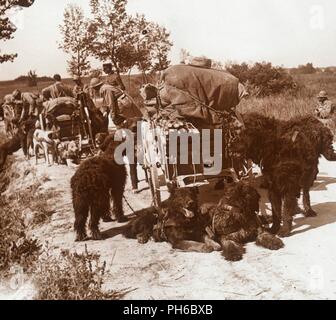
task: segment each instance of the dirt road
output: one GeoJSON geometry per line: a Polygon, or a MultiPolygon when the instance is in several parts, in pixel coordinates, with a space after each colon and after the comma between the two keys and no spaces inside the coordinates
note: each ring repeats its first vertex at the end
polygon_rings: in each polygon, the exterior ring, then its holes
{"type": "MultiPolygon", "coordinates": [[[[172,250],[169,244],[149,242],[145,245],[140,245],[134,240],[126,240],[120,234],[120,223],[101,223],[101,227],[107,239],[102,241],[89,241],[85,243],[75,243],[72,227],[74,219],[71,202],[69,182],[75,170],[64,166],[47,167],[43,162],[35,168],[34,161],[26,162],[20,151],[16,155],[15,169],[19,177],[24,175],[24,171],[37,169],[35,178],[44,178],[43,190],[53,188],[60,192],[58,198],[49,200],[55,211],[49,223],[31,232],[43,243],[48,242],[50,250],[56,252],[62,249],[69,249],[81,252],[86,243],[89,251],[99,252],[102,259],[106,261],[108,271],[105,288],[114,289],[131,289],[125,298],[130,299],[319,299],[323,298],[336,299],[336,165],[321,159],[319,176],[311,192],[313,208],[319,213],[317,218],[306,218],[302,216],[296,216],[294,229],[290,237],[284,239],[285,248],[275,252],[258,247],[252,243],[246,245],[246,253],[242,261],[232,263],[224,260],[218,252],[209,254],[187,253],[172,250]]],[[[126,197],[135,210],[151,205],[151,199],[145,181],[141,181],[141,187],[145,189],[140,194],[133,194],[127,185],[126,197]]],[[[23,299],[33,297],[33,287],[27,284],[14,292],[7,292],[5,298],[23,299]]],[[[27,175],[24,179],[12,181],[7,192],[14,192],[23,186],[33,183],[31,175],[27,175]]],[[[201,191],[202,200],[221,196],[209,189],[201,191]]],[[[262,209],[269,212],[269,204],[266,199],[265,192],[261,190],[262,196],[262,209]]],[[[131,210],[124,204],[126,213],[131,215],[131,210]]]]}

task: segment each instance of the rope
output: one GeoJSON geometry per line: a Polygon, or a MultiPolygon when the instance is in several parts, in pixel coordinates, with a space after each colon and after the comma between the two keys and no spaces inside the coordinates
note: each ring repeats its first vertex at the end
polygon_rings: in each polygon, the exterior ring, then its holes
{"type": "Polygon", "coordinates": [[[130,204],[126,197],[124,196],[126,195],[123,195],[123,199],[124,199],[127,205],[131,210],[133,214],[136,214],[136,212],[130,204]]]}

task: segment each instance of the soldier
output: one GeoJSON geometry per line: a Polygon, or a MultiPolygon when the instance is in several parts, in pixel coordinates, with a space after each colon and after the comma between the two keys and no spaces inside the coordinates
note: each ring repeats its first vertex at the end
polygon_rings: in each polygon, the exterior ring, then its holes
{"type": "Polygon", "coordinates": [[[20,114],[19,119],[19,123],[34,115],[38,115],[38,109],[39,109],[37,104],[38,96],[30,92],[23,92],[23,94],[20,90],[16,89],[12,94],[13,99],[13,103],[14,103],[17,109],[22,108],[21,111],[17,110],[20,114]]]}
{"type": "Polygon", "coordinates": [[[331,118],[334,112],[335,107],[333,103],[328,98],[327,92],[323,90],[324,91],[321,91],[317,97],[318,101],[318,103],[315,109],[315,114],[318,118],[322,119],[326,119],[331,118]]]}
{"type": "Polygon", "coordinates": [[[118,105],[118,98],[123,95],[123,91],[116,86],[110,85],[111,84],[106,84],[102,81],[97,78],[92,78],[90,84],[90,88],[94,90],[96,94],[98,92],[103,99],[102,109],[103,114],[109,113],[113,122],[116,126],[120,126],[125,120],[125,117],[122,116],[118,105]]]}
{"type": "MultiPolygon", "coordinates": [[[[114,86],[109,84],[105,84],[97,78],[93,78],[90,83],[90,87],[97,93],[98,91],[103,99],[103,105],[104,113],[109,112],[113,122],[117,128],[126,128],[132,131],[133,138],[134,138],[136,142],[136,119],[139,119],[142,115],[136,106],[132,103],[125,104],[121,103],[120,109],[119,107],[118,98],[122,99],[125,95],[124,91],[119,88],[115,82],[114,86]]],[[[130,161],[130,175],[133,189],[135,192],[138,188],[137,166],[136,159],[134,164],[133,161],[130,161]]]]}
{"type": "Polygon", "coordinates": [[[107,63],[103,64],[103,70],[106,75],[107,73],[106,83],[116,87],[118,87],[122,90],[124,90],[126,89],[120,78],[114,73],[111,63],[107,63]]]}
{"type": "Polygon", "coordinates": [[[54,99],[62,97],[73,97],[73,93],[71,89],[62,83],[62,80],[60,75],[59,74],[55,74],[53,78],[55,81],[55,83],[42,90],[42,94],[45,100],[54,99]]]}

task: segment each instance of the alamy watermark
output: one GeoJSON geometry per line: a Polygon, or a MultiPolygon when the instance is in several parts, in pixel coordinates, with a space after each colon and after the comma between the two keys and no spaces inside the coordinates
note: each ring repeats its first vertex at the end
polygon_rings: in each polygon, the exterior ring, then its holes
{"type": "Polygon", "coordinates": [[[133,164],[138,163],[142,165],[154,165],[163,166],[167,164],[195,165],[206,164],[204,167],[204,174],[210,173],[214,175],[220,174],[222,170],[224,153],[228,146],[224,145],[224,131],[220,129],[204,129],[200,131],[196,130],[191,131],[172,129],[165,133],[162,131],[157,132],[153,129],[149,129],[144,133],[142,130],[141,122],[138,122],[136,135],[131,131],[127,129],[118,129],[114,136],[115,141],[119,141],[122,143],[116,148],[114,156],[115,160],[118,164],[124,164],[124,156],[128,157],[128,163],[133,164]]]}

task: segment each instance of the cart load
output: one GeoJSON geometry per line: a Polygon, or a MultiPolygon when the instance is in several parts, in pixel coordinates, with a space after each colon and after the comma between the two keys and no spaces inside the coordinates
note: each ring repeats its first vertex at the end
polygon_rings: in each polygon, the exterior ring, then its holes
{"type": "Polygon", "coordinates": [[[238,79],[229,73],[223,71],[206,68],[187,65],[176,65],[170,67],[161,73],[161,84],[159,88],[159,94],[163,110],[162,114],[169,115],[169,119],[180,118],[187,119],[200,129],[206,127],[213,127],[221,124],[222,119],[221,113],[226,112],[230,112],[236,108],[242,97],[247,94],[242,84],[240,84],[238,79]]]}
{"type": "Polygon", "coordinates": [[[78,108],[78,104],[76,99],[71,97],[62,97],[56,99],[50,100],[44,103],[44,109],[42,112],[43,116],[50,114],[57,118],[57,117],[64,116],[68,115],[67,116],[71,117],[71,116],[78,108]]]}

